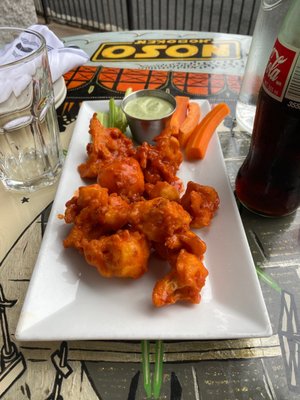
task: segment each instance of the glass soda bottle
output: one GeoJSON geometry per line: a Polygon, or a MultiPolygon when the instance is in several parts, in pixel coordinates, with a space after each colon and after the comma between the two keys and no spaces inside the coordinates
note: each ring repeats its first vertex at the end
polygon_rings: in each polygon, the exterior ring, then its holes
{"type": "Polygon", "coordinates": [[[249,152],[236,177],[236,194],[241,203],[250,210],[265,216],[283,216],[294,212],[300,204],[300,55],[300,0],[294,0],[291,5],[284,20],[278,36],[268,61],[258,99],[253,131],[249,152]]]}

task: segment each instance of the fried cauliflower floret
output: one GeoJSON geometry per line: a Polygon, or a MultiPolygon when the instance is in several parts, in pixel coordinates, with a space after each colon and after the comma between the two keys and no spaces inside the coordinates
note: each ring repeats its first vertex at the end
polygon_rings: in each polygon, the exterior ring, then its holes
{"type": "Polygon", "coordinates": [[[192,216],[191,228],[200,228],[209,225],[215,213],[219,206],[220,201],[218,194],[215,189],[209,186],[204,186],[190,181],[188,183],[186,191],[180,200],[180,203],[185,210],[192,216]]]}
{"type": "Polygon", "coordinates": [[[124,158],[116,158],[104,163],[98,172],[97,182],[103,187],[107,188],[110,193],[116,193],[132,200],[139,198],[144,193],[144,176],[139,164],[134,158],[130,157],[124,158]]]}
{"type": "Polygon", "coordinates": [[[93,212],[100,209],[108,204],[108,199],[109,197],[107,188],[101,188],[99,185],[96,184],[92,185],[79,187],[74,195],[66,204],[65,216],[64,218],[66,223],[76,223],[80,224],[84,223],[84,218],[88,218],[90,223],[98,222],[98,216],[99,212],[93,212]]]}
{"type": "Polygon", "coordinates": [[[201,298],[200,291],[204,285],[208,272],[200,259],[196,256],[183,249],[181,249],[177,257],[173,257],[171,262],[172,266],[171,271],[166,276],[159,280],[157,282],[153,290],[152,297],[153,304],[157,307],[173,304],[179,301],[186,301],[195,304],[199,303],[201,298]]]}
{"type": "Polygon", "coordinates": [[[181,180],[176,175],[183,158],[178,140],[170,135],[166,135],[161,138],[157,137],[154,139],[157,141],[156,145],[150,145],[149,143],[145,142],[137,148],[135,157],[138,161],[143,171],[146,184],[147,183],[155,184],[159,181],[165,181],[177,187],[179,191],[182,191],[183,186],[181,180]]]}
{"type": "Polygon", "coordinates": [[[63,246],[66,248],[74,248],[80,252],[81,254],[83,251],[83,249],[85,241],[94,239],[93,238],[93,234],[95,234],[97,238],[98,237],[99,237],[98,233],[94,230],[91,231],[89,227],[87,228],[74,225],[71,230],[67,236],[63,241],[63,246]]]}
{"type": "Polygon", "coordinates": [[[103,236],[96,240],[92,240],[84,243],[83,250],[86,261],[91,265],[97,268],[98,271],[102,276],[107,277],[138,278],[144,274],[147,270],[148,259],[150,254],[150,247],[149,243],[143,234],[139,232],[134,232],[127,230],[122,230],[109,236],[103,236]]]}
{"type": "Polygon", "coordinates": [[[109,195],[107,189],[102,187],[97,184],[80,187],[77,194],[70,200],[66,203],[65,218],[66,223],[73,223],[83,232],[87,240],[89,240],[103,234],[115,231],[127,224],[130,207],[128,203],[119,196],[115,194],[109,195]]]}
{"type": "Polygon", "coordinates": [[[90,129],[91,141],[87,146],[87,159],[85,163],[79,165],[78,170],[82,178],[97,178],[98,172],[103,162],[120,157],[129,157],[135,155],[135,149],[132,141],[128,138],[117,128],[105,128],[98,119],[96,114],[94,114],[90,122],[90,129]]]}
{"type": "Polygon", "coordinates": [[[162,197],[172,201],[179,201],[180,197],[180,193],[177,187],[176,187],[172,185],[167,182],[161,181],[159,181],[155,184],[146,184],[145,187],[145,191],[150,200],[151,199],[158,197],[162,197]]]}
{"type": "Polygon", "coordinates": [[[183,155],[180,146],[180,144],[177,138],[173,136],[173,130],[169,127],[163,130],[161,134],[157,136],[154,140],[156,143],[156,147],[159,152],[162,156],[164,160],[168,162],[174,169],[174,172],[178,170],[183,160],[183,155]]]}
{"type": "Polygon", "coordinates": [[[167,239],[169,237],[178,232],[188,230],[191,219],[190,215],[177,203],[161,197],[159,197],[154,199],[145,201],[140,201],[132,204],[131,210],[129,214],[129,223],[136,229],[144,233],[149,240],[156,242],[160,242],[164,243],[167,239]]]}
{"type": "Polygon", "coordinates": [[[206,245],[204,241],[198,236],[194,232],[187,230],[171,236],[166,240],[165,245],[169,250],[178,252],[182,249],[184,249],[190,253],[195,255],[201,259],[202,259],[204,254],[206,250],[206,245]]]}

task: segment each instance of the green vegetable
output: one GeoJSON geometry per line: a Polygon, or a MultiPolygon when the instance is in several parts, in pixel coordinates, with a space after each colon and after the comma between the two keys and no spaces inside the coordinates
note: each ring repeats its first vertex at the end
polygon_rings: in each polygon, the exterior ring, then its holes
{"type": "Polygon", "coordinates": [[[157,342],[156,340],[155,351],[155,365],[154,374],[153,389],[153,393],[154,399],[159,399],[163,378],[163,342],[162,340],[158,340],[157,342]]]}
{"type": "Polygon", "coordinates": [[[143,381],[144,385],[144,389],[148,399],[159,399],[163,380],[163,356],[164,352],[163,347],[163,340],[157,340],[155,344],[155,361],[153,379],[153,383],[152,380],[150,368],[150,342],[147,340],[141,340],[142,359],[143,381]]]}
{"type": "MultiPolygon", "coordinates": [[[[123,133],[125,133],[128,125],[127,119],[120,106],[116,105],[115,100],[114,98],[110,98],[109,103],[109,108],[108,112],[98,112],[97,115],[98,120],[99,120],[104,127],[111,128],[116,128],[120,129],[123,133]]],[[[126,90],[124,97],[128,95],[132,92],[132,88],[130,88],[126,90]]]]}
{"type": "Polygon", "coordinates": [[[109,113],[107,112],[98,112],[97,115],[98,120],[99,120],[104,127],[108,127],[109,125],[109,121],[107,120],[109,120],[108,116],[109,118],[109,113]]]}
{"type": "Polygon", "coordinates": [[[150,350],[150,344],[148,340],[142,340],[141,344],[142,346],[142,360],[144,387],[147,397],[150,398],[152,393],[151,384],[150,362],[150,354],[149,356],[150,350]]]}

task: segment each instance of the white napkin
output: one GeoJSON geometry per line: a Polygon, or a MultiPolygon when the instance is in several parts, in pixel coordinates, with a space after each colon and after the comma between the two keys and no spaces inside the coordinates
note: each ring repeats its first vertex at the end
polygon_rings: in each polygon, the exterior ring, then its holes
{"type": "MultiPolygon", "coordinates": [[[[64,46],[63,42],[45,25],[33,25],[27,28],[38,32],[45,38],[48,51],[48,56],[52,80],[53,83],[64,74],[73,68],[77,67],[85,63],[90,58],[83,50],[64,46]]],[[[31,80],[31,77],[36,68],[34,62],[26,63],[26,71],[23,66],[15,68],[9,72],[6,70],[0,72],[0,104],[8,99],[12,92],[17,96],[23,91],[31,80]]],[[[0,64],[5,64],[19,59],[26,55],[26,48],[34,49],[39,46],[38,41],[32,41],[32,36],[24,33],[0,51],[0,64]]]]}

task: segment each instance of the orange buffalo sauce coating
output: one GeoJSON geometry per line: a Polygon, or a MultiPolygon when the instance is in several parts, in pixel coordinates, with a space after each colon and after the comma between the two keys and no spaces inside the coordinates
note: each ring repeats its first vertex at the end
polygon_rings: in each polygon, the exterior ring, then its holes
{"type": "Polygon", "coordinates": [[[176,175],[183,159],[178,133],[188,103],[183,99],[181,107],[172,123],[155,138],[155,145],[144,143],[137,147],[116,128],[104,128],[94,115],[90,123],[91,142],[87,144],[87,160],[78,167],[81,177],[92,181],[78,189],[74,195],[66,204],[65,214],[58,216],[72,226],[68,236],[63,240],[64,248],[76,248],[91,266],[95,267],[103,277],[117,277],[137,279],[147,272],[149,258],[152,252],[169,262],[170,270],[162,279],[158,280],[153,289],[152,302],[156,308],[182,301],[199,304],[201,298],[200,292],[205,283],[208,272],[203,263],[206,245],[190,228],[208,226],[219,206],[218,194],[213,188],[189,182],[185,194],[182,181],[176,175]]]}

